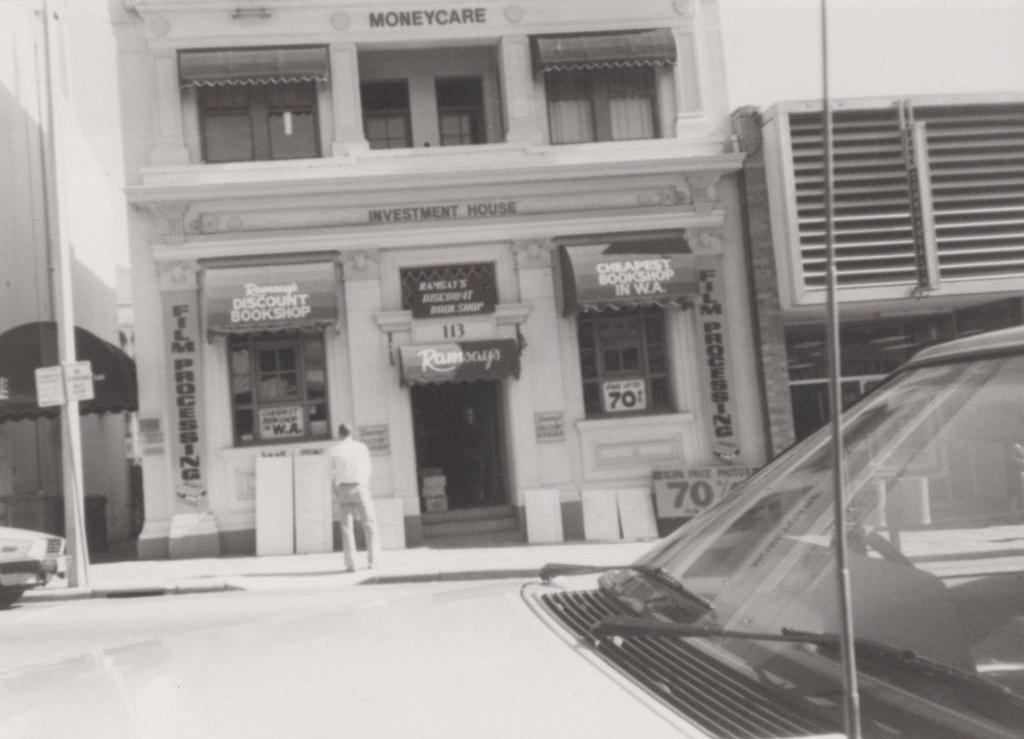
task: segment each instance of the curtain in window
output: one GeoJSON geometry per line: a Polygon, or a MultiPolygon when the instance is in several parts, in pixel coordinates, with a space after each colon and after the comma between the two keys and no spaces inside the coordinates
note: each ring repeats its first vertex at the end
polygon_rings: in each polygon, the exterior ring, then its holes
{"type": "Polygon", "coordinates": [[[611,130],[611,139],[616,140],[653,138],[655,134],[655,114],[653,100],[653,78],[648,69],[631,69],[629,70],[618,70],[608,79],[609,111],[611,130]]]}
{"type": "Polygon", "coordinates": [[[592,105],[592,94],[589,82],[584,76],[572,74],[547,75],[551,143],[556,144],[587,142],[595,141],[595,135],[592,105]]]}

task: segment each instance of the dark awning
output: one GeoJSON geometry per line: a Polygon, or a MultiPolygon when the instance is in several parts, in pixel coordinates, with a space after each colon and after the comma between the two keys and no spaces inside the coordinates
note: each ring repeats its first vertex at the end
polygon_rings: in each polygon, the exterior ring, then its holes
{"type": "Polygon", "coordinates": [[[582,311],[614,309],[655,305],[687,305],[698,292],[696,259],[682,238],[649,239],[639,234],[635,240],[625,239],[597,245],[559,246],[560,293],[563,315],[570,316],[582,311]]]}
{"type": "Polygon", "coordinates": [[[648,30],[614,33],[595,33],[532,37],[534,72],[585,70],[607,68],[672,65],[676,60],[676,45],[672,33],[667,29],[648,30]]]}
{"type": "Polygon", "coordinates": [[[209,267],[203,269],[201,286],[205,329],[210,333],[245,333],[272,330],[325,327],[336,324],[340,314],[339,306],[341,297],[338,263],[322,260],[306,262],[254,264],[229,267],[209,267]]]}
{"type": "MultiPolygon", "coordinates": [[[[35,368],[59,364],[58,354],[57,327],[54,322],[34,322],[20,325],[0,335],[0,383],[7,391],[0,396],[0,422],[59,416],[61,406],[39,407],[35,387],[35,368]]],[[[79,409],[82,414],[132,411],[137,409],[137,392],[135,363],[123,350],[80,327],[75,327],[75,350],[77,360],[90,360],[94,382],[94,399],[80,402],[79,409]]]]}
{"type": "Polygon", "coordinates": [[[513,338],[475,341],[399,346],[402,383],[407,385],[428,383],[463,382],[479,380],[500,379],[519,376],[519,345],[513,338]]]}
{"type": "Polygon", "coordinates": [[[206,87],[244,85],[277,84],[315,81],[324,82],[328,80],[329,64],[326,49],[322,47],[297,47],[293,48],[271,48],[201,51],[182,51],[179,55],[180,86],[185,87],[206,87]]]}

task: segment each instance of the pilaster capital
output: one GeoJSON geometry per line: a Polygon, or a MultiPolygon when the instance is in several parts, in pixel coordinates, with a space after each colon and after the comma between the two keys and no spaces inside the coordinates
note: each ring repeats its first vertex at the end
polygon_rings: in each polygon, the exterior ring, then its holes
{"type": "Polygon", "coordinates": [[[193,290],[198,288],[198,276],[200,268],[196,260],[169,260],[155,263],[159,287],[161,291],[184,290],[193,290]]]}
{"type": "Polygon", "coordinates": [[[546,239],[527,239],[513,242],[512,246],[516,261],[517,270],[548,268],[552,265],[551,259],[555,246],[553,241],[546,239]]]}
{"type": "Polygon", "coordinates": [[[709,228],[698,228],[686,229],[685,238],[694,254],[701,255],[716,255],[722,253],[724,240],[723,229],[719,227],[711,227],[709,228]]]}
{"type": "Polygon", "coordinates": [[[357,250],[343,254],[342,259],[344,279],[348,281],[365,280],[380,280],[380,255],[378,250],[357,250]]]}

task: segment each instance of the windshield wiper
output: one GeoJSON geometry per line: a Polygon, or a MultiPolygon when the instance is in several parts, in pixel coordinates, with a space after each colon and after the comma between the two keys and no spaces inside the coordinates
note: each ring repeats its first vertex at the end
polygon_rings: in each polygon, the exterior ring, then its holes
{"type": "MultiPolygon", "coordinates": [[[[715,626],[696,626],[650,618],[621,615],[610,615],[592,626],[591,633],[598,643],[612,637],[643,637],[672,636],[686,638],[708,638],[739,639],[811,644],[832,649],[838,648],[840,640],[839,634],[810,632],[784,628],[779,633],[730,630],[715,626]]],[[[909,649],[892,646],[872,639],[856,638],[853,643],[858,657],[915,674],[938,678],[947,683],[977,691],[981,689],[991,697],[1019,700],[1010,689],[979,675],[942,663],[930,660],[909,649]]]]}
{"type": "Polygon", "coordinates": [[[577,575],[590,574],[620,570],[633,571],[654,580],[670,589],[674,592],[697,604],[707,611],[714,611],[714,607],[710,600],[692,590],[663,568],[646,564],[612,565],[581,565],[557,563],[547,563],[540,569],[539,574],[543,582],[547,583],[552,579],[561,575],[577,575]]]}
{"type": "Polygon", "coordinates": [[[696,603],[708,611],[714,611],[714,606],[711,601],[689,588],[681,581],[663,568],[644,564],[634,564],[624,568],[653,579],[689,600],[696,603]]]}

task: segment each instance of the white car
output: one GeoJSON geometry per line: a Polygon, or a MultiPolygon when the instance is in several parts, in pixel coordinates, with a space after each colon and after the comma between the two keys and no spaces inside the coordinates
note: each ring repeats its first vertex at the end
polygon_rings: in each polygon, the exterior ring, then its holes
{"type": "Polygon", "coordinates": [[[65,577],[67,572],[66,542],[64,538],[46,533],[18,528],[0,527],[0,608],[6,608],[21,597],[27,589],[44,585],[54,576],[65,577]]]}

